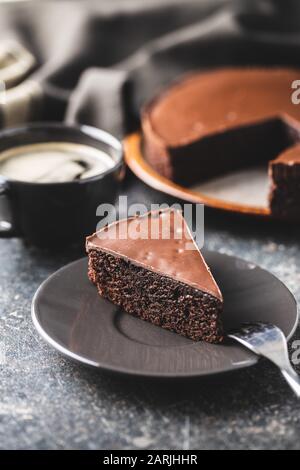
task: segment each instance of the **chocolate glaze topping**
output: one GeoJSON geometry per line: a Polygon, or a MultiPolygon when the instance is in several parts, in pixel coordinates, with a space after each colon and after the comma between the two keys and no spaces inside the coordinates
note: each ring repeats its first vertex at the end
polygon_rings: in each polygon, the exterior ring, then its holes
{"type": "Polygon", "coordinates": [[[195,74],[177,83],[151,102],[146,108],[143,114],[143,124],[146,130],[150,127],[153,133],[167,145],[173,147],[185,144],[199,138],[226,130],[263,121],[286,114],[300,121],[300,106],[293,104],[291,97],[293,90],[291,86],[293,81],[300,78],[300,70],[290,69],[231,68],[195,74]]]}
{"type": "Polygon", "coordinates": [[[126,219],[113,223],[87,238],[87,251],[95,249],[105,251],[129,260],[133,263],[158,273],[189,285],[208,293],[221,300],[222,295],[212,275],[192,237],[187,225],[180,211],[169,209],[161,211],[150,212],[141,216],[126,219]]]}
{"type": "Polygon", "coordinates": [[[300,144],[298,144],[288,149],[284,152],[274,161],[271,163],[283,163],[287,164],[291,166],[300,164],[300,144]]]}

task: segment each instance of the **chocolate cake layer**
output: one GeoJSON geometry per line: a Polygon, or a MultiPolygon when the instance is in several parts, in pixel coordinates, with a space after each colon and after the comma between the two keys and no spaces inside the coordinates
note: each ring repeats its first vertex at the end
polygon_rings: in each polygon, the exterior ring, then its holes
{"type": "Polygon", "coordinates": [[[211,273],[194,241],[182,216],[179,211],[168,210],[151,213],[112,224],[87,238],[87,251],[89,255],[89,277],[97,287],[100,294],[123,308],[126,312],[195,340],[204,340],[217,343],[222,340],[221,315],[223,303],[222,295],[211,273]]]}
{"type": "Polygon", "coordinates": [[[274,119],[256,125],[246,126],[240,128],[223,131],[213,136],[206,136],[182,147],[170,148],[162,153],[156,148],[157,153],[153,153],[153,146],[148,147],[147,140],[144,144],[145,153],[146,157],[157,172],[181,185],[188,186],[246,167],[268,162],[294,143],[288,124],[280,119],[274,119]]]}
{"type": "Polygon", "coordinates": [[[273,183],[270,198],[270,203],[272,212],[281,218],[298,220],[300,217],[300,143],[290,148],[284,152],[274,161],[270,162],[270,173],[273,183]]]}
{"type": "Polygon", "coordinates": [[[231,171],[262,163],[267,163],[275,159],[289,147],[300,141],[300,106],[294,105],[291,98],[292,92],[292,83],[300,78],[300,70],[284,68],[277,69],[245,68],[227,68],[192,75],[175,84],[147,105],[142,114],[142,122],[145,157],[160,174],[180,184],[188,186],[231,171]]]}

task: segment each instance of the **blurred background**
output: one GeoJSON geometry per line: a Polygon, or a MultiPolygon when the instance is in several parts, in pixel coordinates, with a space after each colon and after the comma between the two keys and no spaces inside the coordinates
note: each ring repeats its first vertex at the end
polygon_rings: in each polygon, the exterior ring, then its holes
{"type": "Polygon", "coordinates": [[[2,51],[12,43],[19,45],[32,55],[32,64],[7,91],[6,106],[1,105],[0,114],[3,128],[31,120],[60,120],[77,121],[98,126],[120,136],[138,127],[141,106],[163,87],[184,73],[194,70],[226,65],[300,65],[300,28],[299,24],[300,4],[297,0],[237,0],[163,0],[59,0],[24,1],[17,2],[2,2],[0,20],[0,37],[2,51]]]}

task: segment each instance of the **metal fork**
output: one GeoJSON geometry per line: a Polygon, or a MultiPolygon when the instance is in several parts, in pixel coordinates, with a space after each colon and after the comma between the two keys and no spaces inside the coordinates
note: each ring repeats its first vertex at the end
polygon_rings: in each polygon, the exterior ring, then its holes
{"type": "Polygon", "coordinates": [[[282,331],[277,327],[271,324],[257,322],[253,323],[247,323],[243,325],[241,329],[230,332],[227,336],[235,340],[256,354],[265,357],[278,366],[282,374],[297,396],[300,397],[300,376],[296,373],[291,364],[289,359],[287,343],[286,339],[282,331]]]}

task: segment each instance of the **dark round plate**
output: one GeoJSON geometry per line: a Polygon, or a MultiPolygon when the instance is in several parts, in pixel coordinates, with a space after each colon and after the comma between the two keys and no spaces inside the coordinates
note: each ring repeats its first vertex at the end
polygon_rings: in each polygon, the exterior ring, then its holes
{"type": "MultiPolygon", "coordinates": [[[[153,377],[193,377],[215,374],[250,366],[257,362],[257,357],[231,341],[221,345],[213,345],[202,342],[195,342],[126,314],[116,306],[99,296],[96,289],[87,279],[87,259],[81,259],[62,268],[45,281],[38,290],[33,300],[32,309],[32,317],[37,330],[48,343],[68,357],[84,364],[111,371],[153,377]]],[[[296,328],[298,319],[296,301],[288,289],[276,277],[254,265],[239,259],[214,252],[203,252],[223,292],[225,302],[224,321],[225,329],[239,326],[243,321],[261,321],[274,323],[282,329],[289,339],[296,328]]]]}

